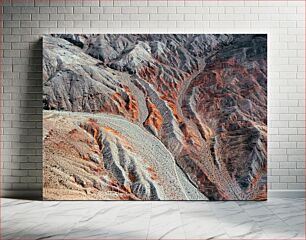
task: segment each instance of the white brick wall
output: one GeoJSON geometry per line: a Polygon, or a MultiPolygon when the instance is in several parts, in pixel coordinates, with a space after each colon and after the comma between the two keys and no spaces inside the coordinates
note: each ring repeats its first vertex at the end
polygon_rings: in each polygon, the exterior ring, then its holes
{"type": "Polygon", "coordinates": [[[2,69],[3,73],[2,96],[3,101],[2,116],[2,186],[5,195],[13,194],[20,190],[36,190],[40,192],[42,185],[41,169],[42,165],[41,146],[42,109],[41,98],[42,87],[41,64],[42,47],[40,38],[42,34],[49,33],[163,33],[268,33],[269,43],[269,150],[269,189],[276,190],[303,190],[305,186],[304,170],[305,166],[305,117],[304,113],[305,103],[305,88],[304,83],[305,71],[305,25],[304,18],[305,12],[304,1],[190,1],[124,0],[73,0],[61,1],[49,0],[4,0],[2,9],[3,13],[3,42],[1,50],[4,56],[2,69]]]}

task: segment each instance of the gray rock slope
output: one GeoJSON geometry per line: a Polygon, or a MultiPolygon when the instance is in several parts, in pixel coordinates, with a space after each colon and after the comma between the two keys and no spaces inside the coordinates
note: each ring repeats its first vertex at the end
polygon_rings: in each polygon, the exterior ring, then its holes
{"type": "Polygon", "coordinates": [[[211,200],[236,199],[266,199],[267,130],[266,126],[267,112],[266,98],[267,94],[267,36],[258,34],[80,34],[54,34],[44,36],[43,85],[43,97],[44,109],[74,112],[103,113],[119,115],[156,137],[171,153],[178,169],[187,184],[190,183],[211,200]]]}
{"type": "MultiPolygon", "coordinates": [[[[65,185],[70,189],[78,189],[73,186],[74,181],[83,185],[80,192],[86,190],[91,191],[91,189],[97,186],[100,191],[97,197],[90,195],[95,199],[115,198],[116,195],[122,196],[130,194],[136,199],[149,200],[163,200],[167,199],[176,200],[200,200],[206,199],[186,178],[177,167],[174,158],[167,148],[156,138],[143,129],[122,117],[109,114],[93,114],[73,112],[48,111],[44,110],[44,147],[45,159],[44,163],[45,175],[57,180],[57,183],[65,182],[65,175],[68,174],[73,175],[75,180],[66,180],[71,183],[65,185]],[[61,158],[65,147],[57,150],[57,146],[50,143],[55,142],[59,143],[64,140],[68,144],[73,147],[65,152],[64,151],[65,159],[61,158]],[[89,161],[93,168],[101,166],[104,170],[97,173],[97,171],[90,171],[87,167],[89,161]],[[85,159],[78,161],[71,155],[73,151],[77,151],[85,159]],[[86,141],[92,144],[90,148],[86,148],[85,140],[82,136],[75,141],[80,134],[84,134],[91,141],[86,141]],[[64,170],[65,174],[55,174],[55,173],[64,170]],[[93,149],[94,143],[97,143],[98,149],[93,149]],[[53,152],[51,157],[49,152],[53,152]],[[112,191],[105,189],[114,189],[112,191]],[[70,162],[69,166],[66,164],[70,162]]],[[[45,199],[52,198],[53,195],[48,192],[48,188],[52,189],[52,186],[48,187],[47,177],[45,179],[46,183],[45,192],[45,199]]],[[[78,198],[77,193],[73,198],[78,198]]]]}

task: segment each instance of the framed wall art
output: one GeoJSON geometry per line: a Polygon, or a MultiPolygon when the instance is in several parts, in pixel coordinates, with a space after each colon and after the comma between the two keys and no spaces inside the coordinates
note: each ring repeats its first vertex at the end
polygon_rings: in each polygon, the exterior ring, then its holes
{"type": "Polygon", "coordinates": [[[267,35],[263,34],[52,34],[43,36],[43,198],[50,200],[265,200],[267,196],[267,35]]]}

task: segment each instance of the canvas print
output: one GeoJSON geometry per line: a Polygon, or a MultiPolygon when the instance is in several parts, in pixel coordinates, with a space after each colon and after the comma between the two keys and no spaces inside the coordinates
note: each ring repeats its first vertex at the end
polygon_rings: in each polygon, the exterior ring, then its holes
{"type": "Polygon", "coordinates": [[[43,198],[50,200],[265,200],[267,196],[267,35],[263,34],[53,34],[43,36],[43,198]]]}

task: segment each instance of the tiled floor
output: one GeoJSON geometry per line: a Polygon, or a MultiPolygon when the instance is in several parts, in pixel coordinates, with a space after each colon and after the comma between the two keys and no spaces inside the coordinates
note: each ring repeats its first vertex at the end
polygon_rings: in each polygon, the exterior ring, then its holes
{"type": "Polygon", "coordinates": [[[124,239],[272,239],[305,239],[304,227],[305,221],[305,199],[271,199],[266,202],[139,202],[66,201],[38,201],[1,199],[1,226],[4,239],[124,239]]]}

